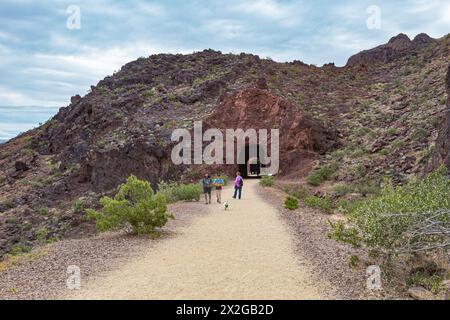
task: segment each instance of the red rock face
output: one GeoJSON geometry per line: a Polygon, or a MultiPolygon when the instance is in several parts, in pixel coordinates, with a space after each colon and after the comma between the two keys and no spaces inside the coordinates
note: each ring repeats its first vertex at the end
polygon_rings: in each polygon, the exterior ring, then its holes
{"type": "MultiPolygon", "coordinates": [[[[280,135],[280,175],[301,176],[307,173],[311,166],[311,162],[315,159],[317,154],[323,153],[338,145],[336,131],[331,128],[326,128],[320,123],[309,116],[298,111],[297,107],[280,97],[266,90],[258,88],[249,88],[236,92],[230,96],[222,97],[222,102],[212,115],[204,121],[204,129],[211,128],[224,129],[241,129],[245,130],[252,129],[267,129],[270,134],[270,129],[279,129],[280,135]]],[[[268,149],[270,150],[271,142],[269,136],[268,149]]]]}

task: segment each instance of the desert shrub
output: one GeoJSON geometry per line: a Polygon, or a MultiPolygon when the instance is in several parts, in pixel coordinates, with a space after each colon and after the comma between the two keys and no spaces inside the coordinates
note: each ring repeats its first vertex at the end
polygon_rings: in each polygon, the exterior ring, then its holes
{"type": "Polygon", "coordinates": [[[367,167],[363,164],[359,164],[353,168],[354,172],[354,176],[358,179],[360,179],[364,178],[367,174],[367,167]]]}
{"type": "Polygon", "coordinates": [[[224,186],[228,185],[229,179],[228,175],[221,175],[220,178],[222,178],[224,182],[224,186]]]}
{"type": "Polygon", "coordinates": [[[427,275],[422,272],[419,271],[414,273],[407,278],[406,283],[408,287],[418,286],[422,286],[427,289],[431,291],[435,294],[439,293],[439,292],[441,288],[442,279],[438,274],[428,275],[427,275]]]}
{"type": "Polygon", "coordinates": [[[352,255],[351,257],[350,255],[349,261],[348,263],[350,268],[354,268],[353,269],[357,267],[360,261],[359,257],[356,255],[352,255]]]}
{"type": "Polygon", "coordinates": [[[163,181],[158,184],[158,193],[165,196],[167,203],[174,203],[178,201],[199,201],[202,192],[202,188],[200,184],[179,184],[175,182],[163,182],[163,181]]]}
{"type": "Polygon", "coordinates": [[[331,152],[330,156],[332,159],[339,160],[345,157],[346,154],[344,150],[340,149],[336,150],[332,152],[331,152]]]}
{"type": "Polygon", "coordinates": [[[348,214],[351,210],[351,208],[355,205],[354,202],[344,199],[340,199],[337,204],[336,207],[337,211],[344,214],[348,214]]]}
{"type": "Polygon", "coordinates": [[[150,185],[147,181],[140,180],[133,175],[128,178],[126,183],[121,185],[118,192],[114,198],[104,197],[99,201],[103,207],[99,212],[91,209],[87,209],[88,217],[96,220],[97,228],[99,231],[116,230],[131,226],[133,234],[147,234],[154,233],[155,228],[163,227],[167,222],[169,218],[174,218],[167,211],[166,197],[162,194],[155,195],[150,185]]]}
{"type": "Polygon", "coordinates": [[[298,199],[295,198],[290,196],[287,196],[284,203],[285,207],[286,208],[290,210],[294,210],[298,209],[299,204],[298,203],[298,199]]]}
{"type": "Polygon", "coordinates": [[[49,213],[49,209],[44,207],[40,208],[38,208],[37,211],[40,215],[48,215],[49,213]]]}
{"type": "Polygon", "coordinates": [[[349,154],[350,157],[355,159],[358,158],[359,158],[365,155],[366,154],[366,150],[363,148],[359,147],[355,149],[349,154]]]}
{"type": "Polygon", "coordinates": [[[186,173],[186,177],[189,179],[196,180],[200,180],[202,178],[202,174],[200,172],[194,171],[190,171],[186,173]]]}
{"type": "Polygon", "coordinates": [[[357,228],[347,228],[343,221],[338,221],[334,223],[330,221],[328,221],[332,229],[332,230],[328,235],[329,238],[341,242],[347,243],[351,245],[356,248],[359,248],[361,245],[361,239],[358,232],[357,228]]]}
{"type": "Polygon", "coordinates": [[[333,187],[333,192],[338,196],[343,196],[347,194],[352,192],[353,190],[353,188],[352,187],[345,184],[339,184],[333,187]]]}
{"type": "Polygon", "coordinates": [[[202,192],[202,188],[200,184],[179,184],[174,190],[175,198],[179,201],[199,201],[202,192]]]}
{"type": "Polygon", "coordinates": [[[36,239],[38,242],[39,243],[45,243],[47,239],[47,237],[49,233],[48,229],[45,227],[44,227],[40,229],[36,232],[36,239]]]}
{"type": "Polygon", "coordinates": [[[450,229],[450,183],[446,168],[442,168],[422,179],[413,179],[403,186],[394,187],[389,183],[381,190],[380,194],[359,202],[352,208],[349,214],[351,225],[345,226],[341,223],[332,224],[333,228],[330,236],[335,239],[357,245],[367,246],[372,251],[387,257],[396,254],[418,252],[450,247],[448,236],[450,229]]]}
{"type": "Polygon", "coordinates": [[[260,184],[264,187],[269,187],[273,186],[274,182],[274,177],[272,176],[262,176],[260,182],[260,184]]]}
{"type": "Polygon", "coordinates": [[[333,213],[333,202],[331,198],[327,196],[323,198],[315,196],[306,196],[304,200],[305,204],[309,207],[319,209],[329,214],[333,213]]]}
{"type": "Polygon", "coordinates": [[[307,181],[310,185],[314,186],[318,186],[319,185],[330,178],[332,174],[336,172],[338,168],[337,162],[333,162],[333,163],[329,165],[325,165],[318,169],[314,171],[308,176],[307,181]]]}
{"type": "Polygon", "coordinates": [[[162,195],[166,198],[167,203],[173,203],[177,201],[175,190],[177,188],[178,184],[179,183],[167,181],[160,181],[158,184],[157,189],[158,187],[158,193],[162,195]]]}
{"type": "Polygon", "coordinates": [[[73,212],[77,212],[83,210],[85,208],[86,204],[86,198],[84,197],[79,197],[81,198],[77,199],[73,206],[73,212]]]}
{"type": "Polygon", "coordinates": [[[303,200],[308,194],[308,189],[302,186],[288,186],[284,188],[284,191],[291,196],[292,196],[298,199],[303,200]]]}
{"type": "Polygon", "coordinates": [[[9,209],[10,209],[14,208],[15,204],[14,206],[14,201],[12,199],[8,199],[3,202],[3,206],[4,206],[9,209]]]}
{"type": "Polygon", "coordinates": [[[365,196],[370,195],[375,195],[379,193],[380,192],[380,188],[378,184],[374,181],[363,181],[356,184],[356,190],[359,194],[360,193],[365,196]]]}
{"type": "Polygon", "coordinates": [[[21,244],[17,244],[13,246],[10,251],[9,254],[13,256],[16,256],[24,254],[31,252],[32,248],[29,246],[21,244]]]}
{"type": "Polygon", "coordinates": [[[389,135],[396,135],[397,133],[397,129],[393,127],[392,127],[388,129],[387,132],[389,135]]]}
{"type": "Polygon", "coordinates": [[[429,131],[426,130],[422,128],[419,128],[413,133],[412,138],[415,140],[423,141],[428,138],[430,134],[429,131]]]}

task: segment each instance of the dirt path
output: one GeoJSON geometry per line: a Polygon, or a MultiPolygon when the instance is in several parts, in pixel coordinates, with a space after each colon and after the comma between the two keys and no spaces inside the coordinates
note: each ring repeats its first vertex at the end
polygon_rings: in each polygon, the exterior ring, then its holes
{"type": "MultiPolygon", "coordinates": [[[[264,202],[257,193],[257,180],[246,180],[243,192],[243,200],[230,200],[230,211],[224,211],[219,204],[210,204],[208,215],[198,217],[190,225],[180,229],[177,236],[162,242],[144,252],[138,258],[82,284],[82,289],[62,298],[75,299],[321,299],[330,297],[325,295],[329,285],[314,278],[314,272],[306,261],[302,261],[294,252],[292,240],[287,228],[281,221],[275,208],[264,202]]],[[[230,199],[231,189],[227,187],[224,191],[224,199],[230,199]]]]}

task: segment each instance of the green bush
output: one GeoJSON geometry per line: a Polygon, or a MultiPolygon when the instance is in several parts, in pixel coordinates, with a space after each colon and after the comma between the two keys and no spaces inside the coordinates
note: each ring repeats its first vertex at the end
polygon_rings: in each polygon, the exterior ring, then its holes
{"type": "Polygon", "coordinates": [[[9,253],[9,254],[13,256],[16,256],[24,254],[31,252],[32,248],[33,247],[21,244],[16,244],[15,246],[14,244],[9,253]]]}
{"type": "Polygon", "coordinates": [[[357,267],[360,261],[359,257],[357,255],[354,255],[350,256],[348,264],[349,264],[349,267],[353,269],[357,267]]]}
{"type": "Polygon", "coordinates": [[[10,209],[14,208],[14,204],[13,200],[9,199],[8,199],[4,201],[3,204],[6,208],[10,209]]]}
{"type": "Polygon", "coordinates": [[[338,196],[343,196],[347,194],[352,192],[353,190],[353,188],[345,184],[339,184],[333,187],[333,192],[338,196]]]}
{"type": "Polygon", "coordinates": [[[38,208],[37,211],[40,215],[48,215],[49,213],[49,209],[44,207],[40,208],[38,208]]]}
{"type": "Polygon", "coordinates": [[[190,171],[185,174],[186,178],[194,180],[200,180],[202,178],[202,174],[200,172],[194,171],[190,171]]]}
{"type": "Polygon", "coordinates": [[[86,204],[86,198],[84,197],[79,197],[81,198],[77,199],[73,206],[73,212],[77,212],[83,210],[85,208],[86,204]]]}
{"type": "Polygon", "coordinates": [[[413,179],[403,186],[393,187],[390,183],[381,190],[380,194],[355,204],[349,212],[350,225],[345,228],[341,225],[335,224],[330,235],[334,239],[354,244],[365,245],[375,252],[387,256],[394,254],[433,250],[439,248],[449,247],[448,240],[448,233],[450,229],[450,183],[446,168],[442,168],[422,179],[413,179]]]}
{"type": "Polygon", "coordinates": [[[415,272],[414,274],[410,275],[406,281],[407,286],[409,287],[418,286],[422,286],[427,289],[431,291],[435,294],[439,293],[441,286],[442,281],[441,277],[437,274],[430,275],[430,276],[425,274],[422,272],[415,272]]]}
{"type": "Polygon", "coordinates": [[[356,190],[359,194],[360,193],[365,196],[368,195],[375,195],[379,193],[380,192],[380,188],[378,184],[376,182],[372,181],[364,181],[366,182],[361,182],[356,185],[356,190]]]}
{"type": "Polygon", "coordinates": [[[175,182],[160,181],[157,186],[158,190],[158,194],[164,195],[166,199],[167,203],[173,203],[178,201],[175,192],[175,190],[178,186],[179,185],[175,182]]]}
{"type": "Polygon", "coordinates": [[[327,196],[323,198],[315,196],[306,196],[304,200],[305,204],[309,207],[319,209],[329,214],[333,213],[333,202],[331,198],[327,196]]]}
{"type": "Polygon", "coordinates": [[[298,199],[295,198],[290,196],[287,196],[284,203],[285,207],[286,208],[290,210],[294,210],[298,209],[299,205],[298,203],[298,199]]]}
{"type": "Polygon", "coordinates": [[[307,181],[310,185],[314,186],[318,186],[322,183],[329,179],[333,173],[334,174],[338,169],[338,166],[336,162],[333,162],[333,163],[329,165],[325,165],[318,169],[314,171],[308,176],[307,181]]]}
{"type": "Polygon", "coordinates": [[[262,176],[260,182],[260,184],[264,187],[269,187],[273,186],[274,182],[274,177],[272,176],[262,176]]]}
{"type": "Polygon", "coordinates": [[[284,191],[291,196],[301,200],[305,198],[308,194],[308,189],[302,186],[288,186],[284,188],[284,191]]]}
{"type": "Polygon", "coordinates": [[[202,186],[199,184],[179,184],[174,190],[174,194],[177,201],[199,201],[202,193],[202,186]]]}
{"type": "Polygon", "coordinates": [[[46,242],[49,232],[47,228],[45,227],[44,227],[40,229],[36,232],[36,238],[38,242],[39,243],[41,244],[46,242]]]}
{"type": "Polygon", "coordinates": [[[178,201],[199,201],[202,193],[202,186],[199,184],[179,184],[175,182],[163,182],[163,181],[158,184],[158,194],[164,195],[168,203],[174,203],[178,201]]]}
{"type": "Polygon", "coordinates": [[[221,175],[220,178],[223,179],[224,183],[224,186],[228,185],[229,179],[228,175],[221,175]]]}
{"type": "Polygon", "coordinates": [[[118,192],[114,198],[107,197],[103,197],[100,201],[103,207],[99,212],[91,209],[87,209],[88,217],[96,220],[97,228],[100,232],[110,230],[118,230],[131,225],[133,234],[147,234],[154,233],[155,228],[163,227],[167,222],[169,218],[173,218],[173,216],[167,213],[167,207],[165,195],[159,194],[155,195],[150,185],[147,181],[140,180],[133,175],[128,178],[126,183],[121,185],[118,192]]]}

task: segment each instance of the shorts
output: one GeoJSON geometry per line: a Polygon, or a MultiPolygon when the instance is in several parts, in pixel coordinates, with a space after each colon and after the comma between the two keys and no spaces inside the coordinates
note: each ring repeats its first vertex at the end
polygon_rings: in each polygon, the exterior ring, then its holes
{"type": "Polygon", "coordinates": [[[204,194],[211,194],[211,188],[204,188],[203,191],[204,194]]]}

